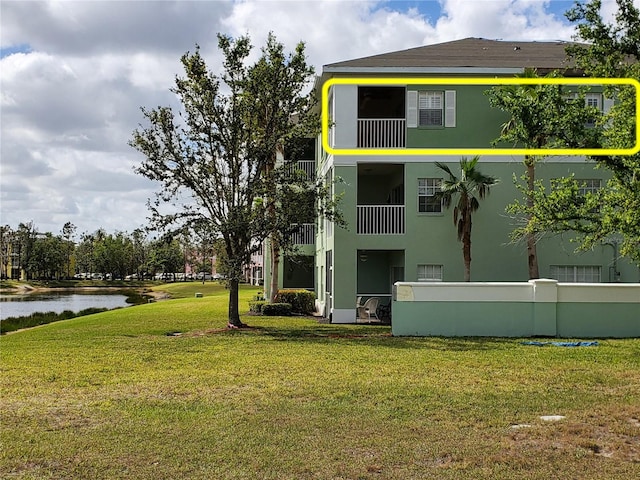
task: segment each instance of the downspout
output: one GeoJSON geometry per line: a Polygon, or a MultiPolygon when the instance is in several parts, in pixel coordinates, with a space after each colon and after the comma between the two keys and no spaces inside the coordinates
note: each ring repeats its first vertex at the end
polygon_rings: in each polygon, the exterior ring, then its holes
{"type": "Polygon", "coordinates": [[[613,248],[613,256],[612,267],[609,268],[609,283],[616,283],[620,282],[620,273],[618,270],[618,242],[614,240],[613,241],[604,243],[610,246],[613,248]]]}

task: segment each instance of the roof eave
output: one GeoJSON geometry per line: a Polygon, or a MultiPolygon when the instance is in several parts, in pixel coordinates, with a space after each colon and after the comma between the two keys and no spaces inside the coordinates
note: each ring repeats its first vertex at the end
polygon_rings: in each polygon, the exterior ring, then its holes
{"type": "Polygon", "coordinates": [[[524,72],[524,67],[438,67],[436,66],[424,67],[364,67],[332,66],[326,65],[323,69],[323,74],[377,74],[381,76],[392,74],[434,74],[487,75],[512,75],[524,72]]]}

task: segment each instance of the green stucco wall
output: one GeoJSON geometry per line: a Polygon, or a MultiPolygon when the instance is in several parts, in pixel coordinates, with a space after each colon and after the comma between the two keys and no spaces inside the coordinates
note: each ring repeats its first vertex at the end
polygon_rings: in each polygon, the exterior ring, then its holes
{"type": "Polygon", "coordinates": [[[635,304],[623,303],[608,303],[604,304],[594,303],[565,303],[557,305],[557,314],[558,320],[557,324],[558,336],[565,337],[573,337],[578,336],[586,338],[627,337],[640,337],[640,302],[635,304]]]}
{"type": "Polygon", "coordinates": [[[550,280],[543,279],[526,282],[490,283],[396,283],[392,308],[392,334],[398,336],[486,336],[509,337],[554,336],[565,338],[627,338],[640,337],[640,284],[565,284],[550,280]]]}
{"type": "MultiPolygon", "coordinates": [[[[334,262],[333,308],[353,310],[357,294],[374,287],[380,289],[390,281],[389,268],[402,263],[405,281],[416,281],[418,264],[443,264],[443,281],[459,281],[463,279],[464,269],[461,243],[457,241],[451,210],[445,210],[440,214],[418,213],[418,178],[440,178],[444,175],[430,160],[420,163],[405,163],[404,168],[404,183],[406,231],[404,235],[360,235],[356,233],[358,179],[357,165],[334,165],[335,175],[343,180],[336,185],[336,193],[342,193],[341,211],[348,224],[346,228],[335,227],[332,238],[322,239],[316,246],[316,266],[323,267],[325,249],[333,250],[334,262]],[[361,262],[357,252],[362,251],[394,251],[402,261],[393,260],[387,255],[386,262],[379,257],[374,268],[361,262]]],[[[514,227],[514,221],[505,212],[506,205],[522,196],[513,183],[513,175],[520,176],[525,170],[520,160],[483,161],[478,165],[482,172],[499,178],[500,182],[481,203],[473,218],[471,276],[473,281],[526,281],[528,277],[526,249],[523,243],[512,244],[509,236],[514,227]]],[[[588,252],[575,253],[576,245],[570,241],[571,235],[542,239],[538,244],[540,275],[549,278],[551,265],[600,265],[603,283],[609,281],[609,267],[613,262],[613,248],[606,245],[599,246],[588,252]]],[[[575,173],[576,178],[604,178],[605,171],[594,169],[592,163],[551,159],[539,164],[536,169],[536,177],[547,180],[575,173]]],[[[622,260],[617,260],[622,282],[637,282],[640,278],[638,268],[622,260]]],[[[452,157],[448,163],[454,172],[459,168],[457,158],[452,157]]],[[[392,188],[397,180],[390,178],[386,188],[392,188]]],[[[383,182],[375,186],[378,193],[386,187],[383,182]]],[[[376,160],[364,157],[361,162],[368,163],[376,160]]]]}
{"type": "Polygon", "coordinates": [[[500,304],[485,302],[393,302],[393,309],[392,332],[394,336],[494,336],[517,337],[528,336],[533,329],[533,320],[531,312],[531,305],[526,303],[507,302],[500,304]]]}
{"type": "Polygon", "coordinates": [[[508,115],[497,109],[492,109],[489,105],[489,98],[483,93],[491,87],[484,85],[409,85],[406,90],[430,90],[439,91],[452,90],[456,91],[456,124],[455,128],[437,127],[425,127],[407,128],[407,148],[491,148],[491,142],[500,135],[500,126],[508,120],[508,115]],[[488,128],[491,124],[494,128],[488,128]]]}
{"type": "MultiPolygon", "coordinates": [[[[491,143],[500,136],[501,126],[509,120],[509,115],[496,108],[491,108],[486,92],[493,87],[489,85],[456,85],[437,84],[433,85],[407,85],[407,91],[414,91],[428,90],[433,91],[456,91],[456,120],[455,127],[446,127],[420,126],[413,128],[407,128],[407,148],[492,148],[491,143]]],[[[595,86],[590,90],[595,93],[602,93],[602,87],[595,86]]],[[[496,146],[503,148],[509,148],[513,146],[501,143],[496,146]]]]}
{"type": "Polygon", "coordinates": [[[533,317],[534,307],[541,306],[531,303],[489,302],[393,302],[392,332],[394,336],[486,336],[509,337],[552,336],[563,338],[629,338],[640,337],[640,304],[620,303],[599,304],[595,303],[542,305],[548,307],[552,306],[555,319],[556,332],[542,331],[536,327],[533,317]]]}

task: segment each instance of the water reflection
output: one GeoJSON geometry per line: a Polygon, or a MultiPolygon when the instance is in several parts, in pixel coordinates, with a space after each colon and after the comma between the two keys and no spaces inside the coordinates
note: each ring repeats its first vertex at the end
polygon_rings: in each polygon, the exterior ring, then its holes
{"type": "Polygon", "coordinates": [[[48,293],[16,294],[0,294],[0,319],[11,317],[27,316],[36,312],[52,312],[60,313],[67,310],[77,312],[89,308],[106,308],[110,309],[127,306],[127,296],[121,292],[115,293],[91,293],[47,292],[48,293]]]}

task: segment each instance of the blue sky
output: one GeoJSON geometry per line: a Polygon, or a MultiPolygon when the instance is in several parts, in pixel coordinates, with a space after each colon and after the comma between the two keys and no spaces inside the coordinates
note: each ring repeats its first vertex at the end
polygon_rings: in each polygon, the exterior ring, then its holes
{"type": "Polygon", "coordinates": [[[5,47],[0,47],[0,58],[17,53],[27,53],[31,51],[30,45],[26,44],[22,44],[18,45],[12,45],[5,47]]]}
{"type": "MultiPolygon", "coordinates": [[[[391,9],[405,12],[411,8],[415,8],[426,17],[432,20],[439,18],[442,13],[441,2],[438,0],[391,0],[384,2],[391,9]]],[[[551,13],[559,17],[563,17],[565,12],[571,8],[574,4],[574,0],[552,0],[550,1],[538,0],[542,3],[546,3],[546,10],[551,13]]],[[[475,0],[479,2],[492,0],[475,0]]]]}

